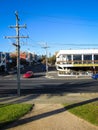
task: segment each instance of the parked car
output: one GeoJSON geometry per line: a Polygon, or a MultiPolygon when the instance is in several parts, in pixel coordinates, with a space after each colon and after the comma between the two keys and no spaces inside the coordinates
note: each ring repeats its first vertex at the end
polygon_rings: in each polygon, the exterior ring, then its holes
{"type": "MultiPolygon", "coordinates": [[[[24,69],[24,65],[21,65],[20,63],[20,69],[24,69]]],[[[15,66],[14,69],[17,69],[17,66],[15,66]]]]}
{"type": "Polygon", "coordinates": [[[41,65],[42,71],[46,71],[46,65],[43,64],[41,65]]]}
{"type": "Polygon", "coordinates": [[[30,78],[34,76],[34,73],[31,71],[27,71],[24,75],[23,73],[23,78],[30,78]]]}
{"type": "Polygon", "coordinates": [[[97,74],[93,74],[92,77],[93,79],[97,79],[98,77],[98,72],[97,74]]]}
{"type": "Polygon", "coordinates": [[[8,72],[8,74],[16,74],[17,73],[17,69],[15,68],[11,68],[8,72]]]}

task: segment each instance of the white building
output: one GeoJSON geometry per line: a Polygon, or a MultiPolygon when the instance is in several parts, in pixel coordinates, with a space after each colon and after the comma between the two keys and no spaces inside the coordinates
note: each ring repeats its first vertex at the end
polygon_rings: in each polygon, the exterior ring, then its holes
{"type": "Polygon", "coordinates": [[[95,73],[95,69],[97,72],[98,66],[98,49],[84,49],[80,50],[61,50],[57,53],[56,58],[56,67],[60,75],[61,74],[67,75],[78,74],[83,74],[81,73],[87,74],[89,72],[95,73]]]}

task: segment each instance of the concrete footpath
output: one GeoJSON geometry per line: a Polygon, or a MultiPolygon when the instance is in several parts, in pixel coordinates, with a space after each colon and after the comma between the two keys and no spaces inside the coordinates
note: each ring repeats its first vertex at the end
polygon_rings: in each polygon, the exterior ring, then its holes
{"type": "Polygon", "coordinates": [[[74,79],[92,79],[90,75],[60,75],[59,76],[58,71],[49,71],[46,75],[47,78],[54,79],[69,79],[67,80],[74,79]]]}
{"type": "Polygon", "coordinates": [[[60,104],[35,104],[34,109],[26,115],[16,122],[9,126],[10,127],[6,130],[98,130],[98,127],[93,125],[82,119],[81,119],[74,115],[70,113],[60,104]]]}

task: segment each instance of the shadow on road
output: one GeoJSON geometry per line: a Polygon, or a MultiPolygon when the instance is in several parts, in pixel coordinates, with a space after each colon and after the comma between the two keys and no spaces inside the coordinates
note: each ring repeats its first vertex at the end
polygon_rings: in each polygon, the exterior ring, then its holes
{"type": "Polygon", "coordinates": [[[41,95],[37,94],[33,95],[35,94],[31,95],[33,94],[29,95],[27,95],[20,97],[16,95],[16,96],[7,97],[9,96],[5,97],[3,98],[5,99],[1,98],[0,100],[0,104],[7,104],[5,105],[9,104],[22,103],[32,100],[32,102],[34,98],[35,99],[41,95]]]}
{"type": "MultiPolygon", "coordinates": [[[[84,82],[82,82],[76,81],[76,83],[74,79],[74,83],[69,81],[64,82],[59,84],[53,81],[51,80],[47,82],[49,83],[43,83],[45,82],[41,81],[42,82],[40,85],[40,83],[33,84],[33,81],[30,85],[29,82],[32,82],[28,80],[26,81],[24,81],[24,85],[25,83],[24,87],[22,83],[21,84],[21,95],[36,94],[50,94],[50,97],[56,95],[63,96],[63,94],[68,93],[98,93],[98,81],[89,80],[84,82]],[[53,82],[53,84],[51,83],[53,82]]],[[[16,95],[17,93],[17,85],[15,89],[14,90],[11,86],[10,88],[11,84],[11,81],[10,83],[10,84],[9,88],[11,89],[3,89],[3,86],[1,84],[0,86],[2,89],[0,89],[0,96],[3,95],[16,95]]],[[[41,76],[43,75],[38,75],[41,76]]],[[[37,81],[39,82],[39,80],[37,81]]]]}

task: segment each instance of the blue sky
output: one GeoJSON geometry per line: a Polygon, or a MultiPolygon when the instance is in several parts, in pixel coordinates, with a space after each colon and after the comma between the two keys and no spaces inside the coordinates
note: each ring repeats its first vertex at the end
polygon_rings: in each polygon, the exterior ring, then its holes
{"type": "Polygon", "coordinates": [[[26,24],[27,25],[27,29],[20,29],[20,35],[24,35],[25,36],[29,35],[29,39],[20,39],[21,47],[21,51],[30,51],[39,54],[45,54],[45,49],[44,51],[43,47],[46,42],[48,46],[48,53],[52,55],[53,54],[57,51],[61,49],[73,49],[98,48],[98,0],[0,0],[0,51],[6,52],[10,51],[15,51],[15,47],[11,44],[15,42],[15,39],[5,39],[4,36],[15,36],[16,34],[15,29],[9,28],[10,25],[15,25],[16,23],[15,12],[17,9],[20,19],[19,24],[22,25],[26,24]]]}

